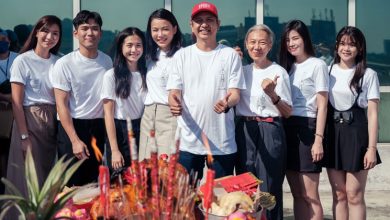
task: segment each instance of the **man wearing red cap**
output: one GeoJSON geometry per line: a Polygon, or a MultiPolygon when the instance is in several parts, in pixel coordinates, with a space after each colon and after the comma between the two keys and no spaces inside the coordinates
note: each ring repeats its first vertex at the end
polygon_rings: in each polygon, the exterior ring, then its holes
{"type": "Polygon", "coordinates": [[[234,112],[230,109],[238,103],[240,96],[240,89],[245,89],[244,79],[242,75],[242,68],[240,56],[231,48],[217,43],[216,36],[220,23],[217,8],[209,2],[202,2],[195,5],[192,10],[190,25],[193,34],[196,38],[196,43],[181,50],[175,54],[173,67],[168,80],[167,88],[170,92],[169,97],[169,103],[172,114],[178,116],[178,126],[181,130],[180,145],[180,162],[189,172],[193,170],[198,172],[198,179],[202,178],[206,155],[210,153],[214,156],[213,168],[216,173],[216,178],[233,174],[234,162],[237,150],[234,131],[234,112]],[[210,149],[205,148],[201,137],[203,132],[207,135],[210,149]]]}

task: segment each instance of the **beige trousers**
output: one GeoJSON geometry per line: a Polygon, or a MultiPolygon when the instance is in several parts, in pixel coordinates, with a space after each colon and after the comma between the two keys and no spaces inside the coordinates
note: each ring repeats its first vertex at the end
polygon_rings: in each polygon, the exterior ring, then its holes
{"type": "Polygon", "coordinates": [[[141,161],[145,159],[150,158],[150,130],[155,129],[156,144],[158,151],[158,155],[165,154],[169,155],[171,153],[169,148],[175,144],[174,137],[176,132],[177,124],[177,118],[171,114],[169,106],[160,104],[154,104],[145,106],[144,112],[141,121],[140,142],[139,151],[139,160],[141,161]]]}
{"type": "MultiPolygon", "coordinates": [[[[31,148],[40,187],[42,186],[53,166],[56,159],[57,145],[56,137],[57,133],[57,128],[56,109],[54,105],[36,105],[34,106],[24,107],[24,111],[29,137],[32,144],[31,148]]],[[[24,153],[21,147],[21,136],[15,122],[14,121],[12,132],[9,156],[7,174],[7,179],[11,181],[22,193],[23,195],[27,196],[27,189],[25,177],[24,163],[25,163],[24,153]]]]}

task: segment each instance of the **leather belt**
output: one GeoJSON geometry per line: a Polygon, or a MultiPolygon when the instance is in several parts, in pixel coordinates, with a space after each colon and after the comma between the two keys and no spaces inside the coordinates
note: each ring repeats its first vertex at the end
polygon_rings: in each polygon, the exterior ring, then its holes
{"type": "Polygon", "coordinates": [[[244,116],[245,120],[248,121],[266,122],[270,123],[274,122],[274,118],[272,117],[268,117],[252,116],[244,116]]]}

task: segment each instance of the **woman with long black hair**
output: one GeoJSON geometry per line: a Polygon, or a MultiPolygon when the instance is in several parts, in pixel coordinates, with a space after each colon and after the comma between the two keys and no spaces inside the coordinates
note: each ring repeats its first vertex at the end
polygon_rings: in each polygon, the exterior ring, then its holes
{"type": "Polygon", "coordinates": [[[318,58],[314,57],[314,51],[307,26],[301,20],[292,20],[285,25],[281,40],[281,47],[279,55],[280,61],[280,65],[286,69],[290,76],[290,80],[292,99],[292,113],[290,118],[286,119],[284,125],[286,134],[287,146],[287,167],[286,176],[291,189],[294,201],[294,214],[296,219],[323,219],[323,211],[318,190],[320,173],[322,169],[321,161],[323,157],[323,142],[327,111],[329,77],[328,76],[326,63],[318,58]]]}
{"type": "Polygon", "coordinates": [[[338,34],[336,40],[335,60],[330,69],[330,81],[328,115],[328,142],[325,154],[325,162],[330,183],[332,188],[333,198],[333,215],[334,219],[366,219],[366,208],[364,198],[365,188],[367,180],[368,171],[381,162],[377,149],[378,123],[378,112],[380,95],[378,75],[375,71],[367,67],[366,58],[366,42],[363,34],[357,27],[346,26],[341,29],[338,34]]]}
{"type": "Polygon", "coordinates": [[[114,67],[106,72],[104,77],[101,98],[103,101],[105,124],[108,138],[106,142],[107,144],[106,154],[108,162],[109,168],[117,169],[121,167],[130,165],[130,152],[128,140],[128,133],[126,121],[127,118],[131,119],[132,129],[137,143],[139,142],[140,122],[144,107],[144,100],[146,93],[146,70],[144,54],[144,47],[145,39],[143,34],[138,28],[132,27],[128,27],[119,33],[116,40],[116,52],[114,60],[114,67]]]}

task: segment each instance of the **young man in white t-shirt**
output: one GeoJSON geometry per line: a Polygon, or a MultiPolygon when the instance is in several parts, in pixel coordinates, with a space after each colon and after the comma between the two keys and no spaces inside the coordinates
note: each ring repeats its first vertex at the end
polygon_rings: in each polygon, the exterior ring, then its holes
{"type": "Polygon", "coordinates": [[[58,129],[58,142],[59,146],[58,151],[59,157],[66,155],[69,157],[74,156],[78,159],[82,159],[86,158],[86,160],[71,178],[68,185],[83,185],[97,180],[98,174],[98,162],[91,146],[92,138],[95,137],[97,142],[97,146],[102,153],[104,152],[104,143],[105,131],[103,117],[103,106],[100,99],[101,89],[101,84],[105,72],[112,67],[112,61],[110,57],[98,50],[98,46],[101,36],[102,19],[98,13],[82,10],[77,15],[73,21],[74,29],[74,37],[79,41],[79,49],[72,52],[59,59],[55,65],[53,71],[53,84],[57,106],[58,113],[60,121],[58,129]]]}
{"type": "Polygon", "coordinates": [[[213,168],[216,172],[216,178],[233,174],[234,163],[237,149],[235,141],[234,122],[234,114],[231,108],[238,103],[240,96],[240,90],[245,88],[244,78],[242,74],[241,58],[233,49],[217,43],[216,36],[220,23],[215,5],[207,2],[202,2],[193,7],[190,24],[197,42],[179,51],[175,54],[172,71],[169,77],[167,87],[169,91],[169,103],[172,114],[178,116],[178,126],[181,130],[180,144],[180,157],[179,161],[189,172],[192,170],[198,172],[198,179],[202,178],[206,155],[210,153],[214,156],[213,168]],[[211,150],[206,149],[201,137],[203,131],[207,135],[211,150]]]}

